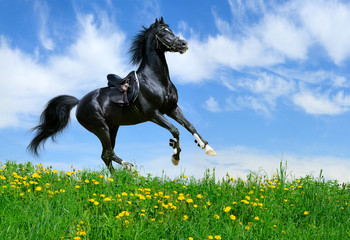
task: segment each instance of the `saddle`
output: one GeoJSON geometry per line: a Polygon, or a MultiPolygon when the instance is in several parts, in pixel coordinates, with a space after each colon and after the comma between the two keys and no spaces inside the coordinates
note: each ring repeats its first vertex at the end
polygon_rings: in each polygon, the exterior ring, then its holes
{"type": "Polygon", "coordinates": [[[108,87],[112,89],[114,91],[111,91],[110,96],[111,101],[115,103],[119,104],[122,106],[128,106],[135,101],[139,93],[139,83],[136,72],[132,71],[124,78],[122,78],[115,74],[109,74],[107,75],[108,83],[108,87]]]}

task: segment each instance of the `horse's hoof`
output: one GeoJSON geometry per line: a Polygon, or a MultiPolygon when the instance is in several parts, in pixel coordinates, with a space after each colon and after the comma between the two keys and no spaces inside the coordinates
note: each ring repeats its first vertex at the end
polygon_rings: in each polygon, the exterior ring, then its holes
{"type": "Polygon", "coordinates": [[[137,171],[134,167],[134,165],[128,162],[124,161],[123,160],[122,165],[124,168],[125,169],[131,172],[136,172],[139,178],[141,176],[139,172],[140,171],[137,171]]]}
{"type": "Polygon", "coordinates": [[[171,160],[174,166],[177,166],[179,163],[179,158],[174,155],[173,155],[171,160]]]}
{"type": "Polygon", "coordinates": [[[213,156],[217,155],[215,150],[212,148],[207,144],[205,147],[205,151],[207,155],[212,156],[213,156]]]}

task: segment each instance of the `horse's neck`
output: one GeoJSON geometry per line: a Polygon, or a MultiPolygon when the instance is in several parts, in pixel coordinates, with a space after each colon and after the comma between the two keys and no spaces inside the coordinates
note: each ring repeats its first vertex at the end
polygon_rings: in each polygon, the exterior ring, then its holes
{"type": "Polygon", "coordinates": [[[164,53],[162,52],[158,52],[157,50],[153,50],[143,59],[141,64],[138,70],[138,72],[142,72],[152,77],[152,80],[161,82],[163,85],[167,85],[170,80],[169,71],[164,53]]]}

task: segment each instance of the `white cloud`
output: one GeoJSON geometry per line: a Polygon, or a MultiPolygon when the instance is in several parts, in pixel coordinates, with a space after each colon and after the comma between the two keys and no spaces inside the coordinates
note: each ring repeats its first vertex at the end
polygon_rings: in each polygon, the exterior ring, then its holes
{"type": "Polygon", "coordinates": [[[324,47],[331,58],[336,64],[340,64],[350,56],[350,31],[349,27],[350,17],[350,3],[343,3],[339,1],[302,1],[300,12],[301,19],[306,28],[315,39],[318,42],[324,47]]]}
{"type": "Polygon", "coordinates": [[[350,96],[345,94],[341,91],[337,92],[334,96],[326,93],[322,94],[323,93],[312,92],[308,90],[302,90],[301,92],[297,93],[293,96],[293,100],[296,105],[302,108],[306,112],[310,114],[321,114],[334,115],[344,113],[350,109],[350,96]]]}
{"type": "Polygon", "coordinates": [[[47,62],[43,63],[37,61],[37,56],[21,51],[21,50],[11,46],[11,42],[2,35],[0,39],[0,64],[2,67],[0,73],[0,94],[2,98],[0,105],[0,109],[4,116],[0,120],[0,128],[11,126],[24,126],[30,119],[30,114],[38,114],[42,109],[47,101],[57,95],[64,94],[75,94],[79,97],[95,88],[106,85],[106,73],[114,72],[122,75],[127,73],[128,62],[125,58],[125,34],[119,30],[105,17],[101,17],[101,25],[96,25],[93,15],[79,15],[79,30],[76,36],[76,41],[69,46],[67,46],[64,54],[59,55],[52,53],[47,58],[47,62]]]}
{"type": "Polygon", "coordinates": [[[206,109],[209,111],[213,112],[217,112],[221,111],[221,109],[217,100],[214,99],[214,97],[209,97],[206,101],[204,107],[206,109]]]}

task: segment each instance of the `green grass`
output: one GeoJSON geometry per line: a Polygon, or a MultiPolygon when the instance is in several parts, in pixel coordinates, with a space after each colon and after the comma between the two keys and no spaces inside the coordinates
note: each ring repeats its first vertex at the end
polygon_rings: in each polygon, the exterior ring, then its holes
{"type": "Polygon", "coordinates": [[[182,176],[177,179],[170,179],[166,177],[138,177],[126,171],[119,169],[111,176],[106,170],[96,171],[72,169],[68,172],[58,172],[49,167],[35,166],[29,162],[22,164],[8,161],[0,164],[0,239],[7,239],[193,239],[350,239],[350,184],[339,185],[337,181],[326,181],[321,175],[317,178],[310,176],[297,179],[286,178],[286,169],[281,165],[274,176],[259,175],[252,173],[247,176],[247,181],[232,178],[216,179],[213,172],[206,172],[201,180],[182,176]]]}

